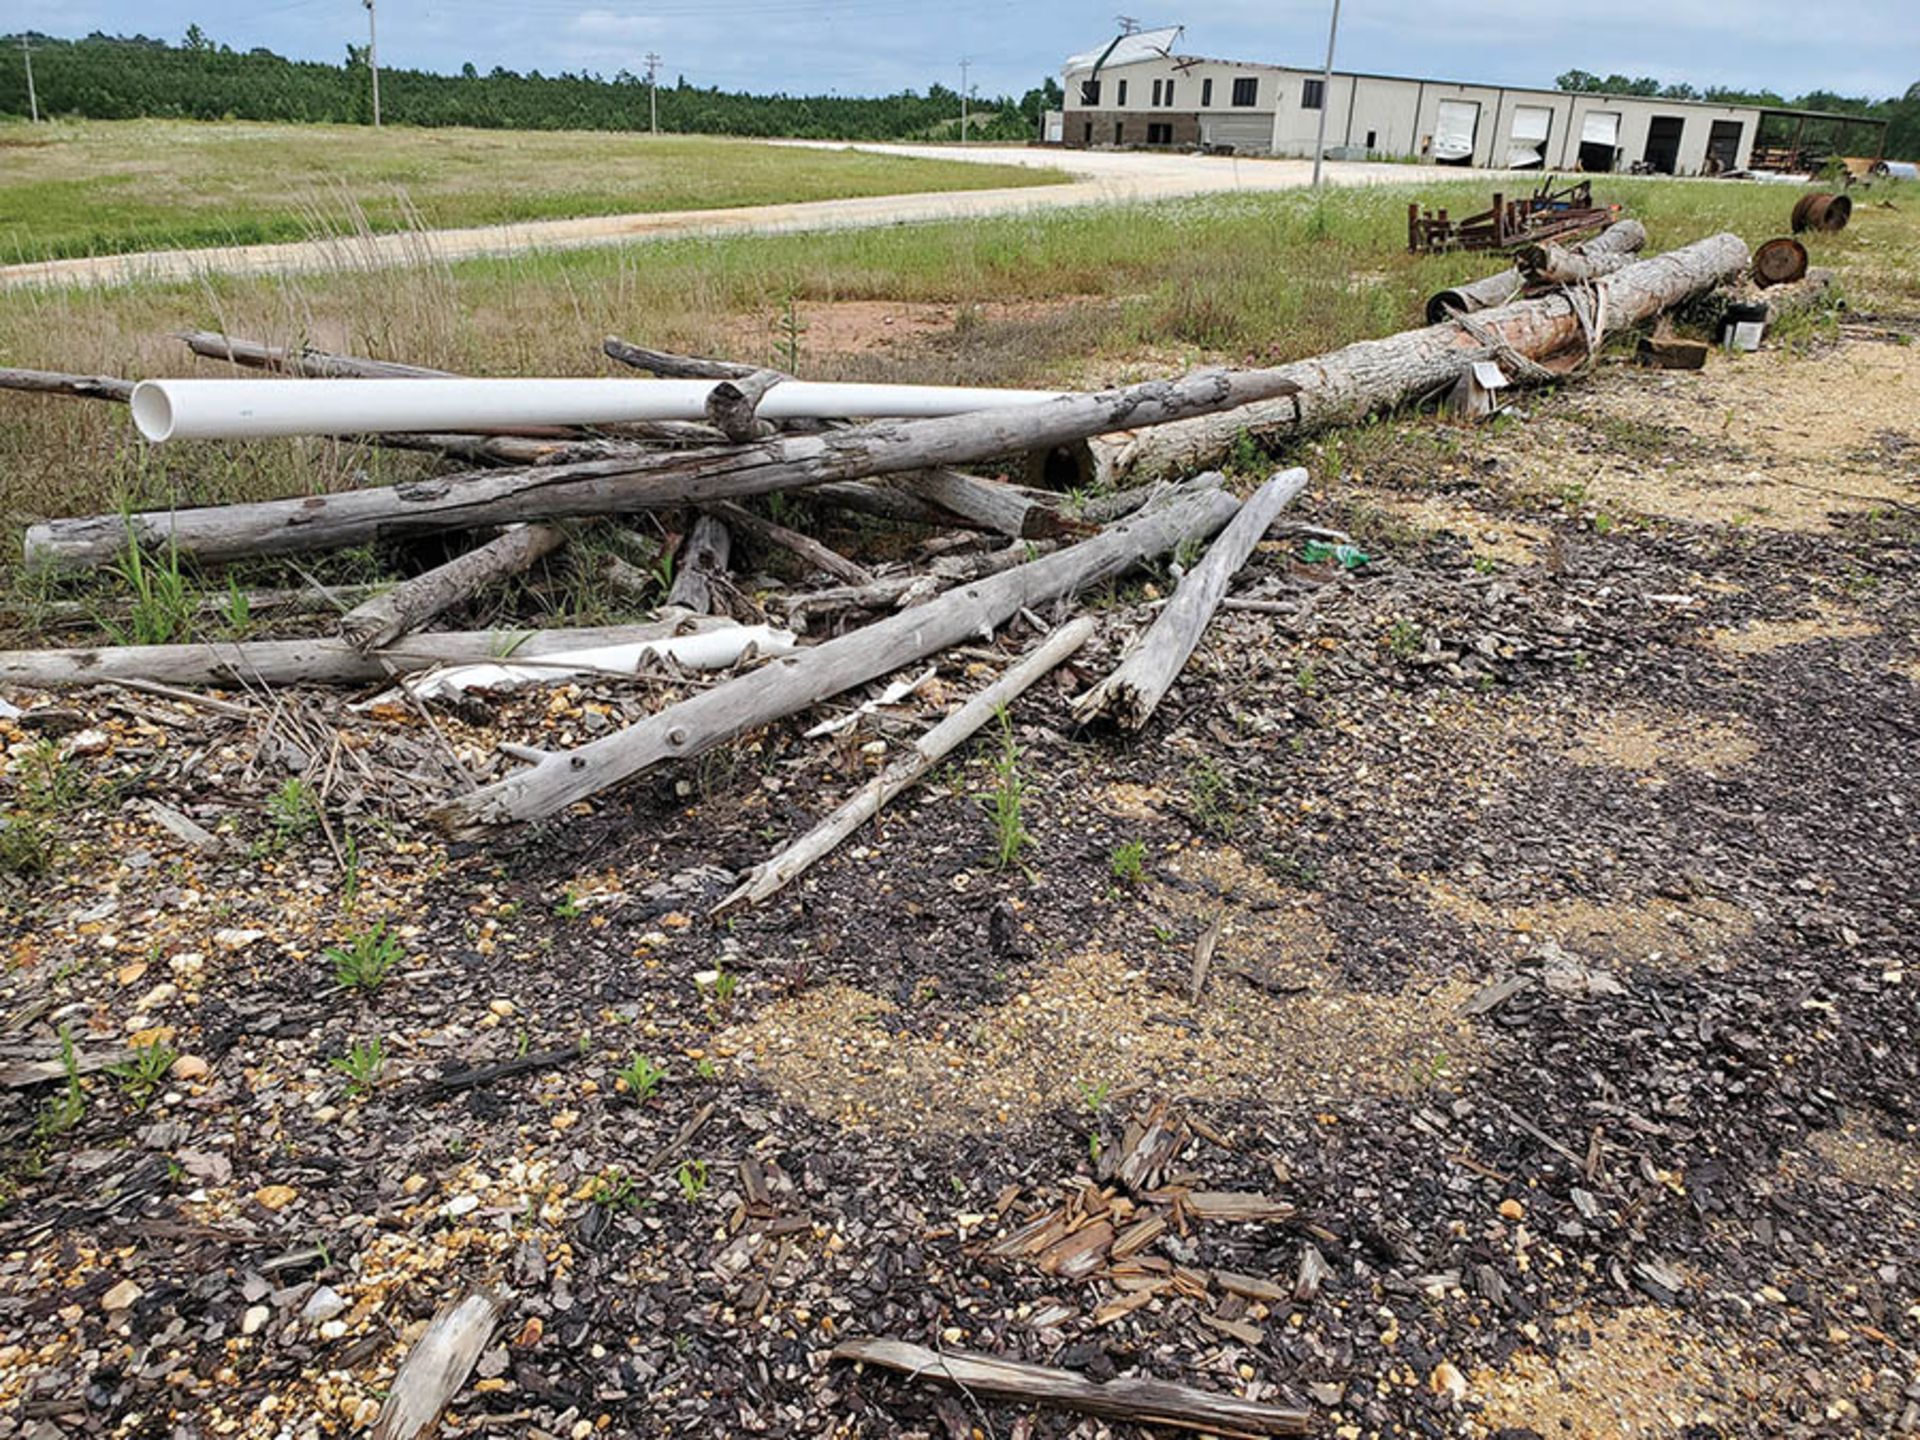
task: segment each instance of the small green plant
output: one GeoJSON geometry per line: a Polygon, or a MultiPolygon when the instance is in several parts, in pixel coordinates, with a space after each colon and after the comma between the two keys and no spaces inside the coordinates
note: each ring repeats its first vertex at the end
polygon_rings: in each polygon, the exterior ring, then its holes
{"type": "Polygon", "coordinates": [[[268,815],[273,831],[272,848],[277,851],[312,831],[320,824],[320,814],[317,799],[311,787],[298,777],[291,777],[269,797],[267,804],[268,815]]]}
{"type": "Polygon", "coordinates": [[[1078,1084],[1082,1092],[1083,1104],[1089,1113],[1097,1114],[1104,1106],[1111,1090],[1111,1081],[1102,1081],[1092,1085],[1082,1081],[1078,1084]]]}
{"type": "Polygon", "coordinates": [[[1192,819],[1203,831],[1220,839],[1230,838],[1239,826],[1240,812],[1244,807],[1233,779],[1210,757],[1190,765],[1186,776],[1192,819]]]}
{"type": "Polygon", "coordinates": [[[801,341],[809,327],[798,311],[796,296],[790,292],[783,299],[781,312],[774,322],[775,355],[782,369],[789,375],[798,375],[801,353],[801,341]]]}
{"type": "Polygon", "coordinates": [[[1127,885],[1138,885],[1144,878],[1145,845],[1143,841],[1136,839],[1124,843],[1114,849],[1110,859],[1110,870],[1116,880],[1127,885]]]}
{"type": "Polygon", "coordinates": [[[1477,574],[1488,575],[1496,573],[1498,569],[1498,563],[1493,557],[1486,555],[1475,555],[1472,560],[1472,568],[1477,574]]]}
{"type": "MultiPolygon", "coordinates": [[[[1249,431],[1243,429],[1236,433],[1228,455],[1227,466],[1232,471],[1247,474],[1257,473],[1264,465],[1267,457],[1260,444],[1249,431]]],[[[1330,472],[1337,473],[1337,462],[1330,472]]]]}
{"type": "Polygon", "coordinates": [[[993,851],[996,868],[1005,869],[1017,864],[1022,853],[1034,841],[1023,820],[1023,805],[1026,787],[1019,768],[1021,752],[1007,711],[1003,705],[998,712],[1001,740],[1000,751],[992,763],[994,788],[978,800],[987,813],[993,832],[993,851]]]}
{"type": "Polygon", "coordinates": [[[646,1057],[637,1054],[632,1057],[627,1065],[617,1073],[616,1079],[625,1084],[630,1097],[637,1103],[646,1101],[658,1088],[667,1075],[666,1068],[657,1065],[646,1057]]]}
{"type": "Polygon", "coordinates": [[[384,1046],[378,1036],[367,1040],[355,1042],[345,1056],[333,1057],[328,1063],[347,1077],[350,1093],[358,1095],[369,1093],[377,1083],[385,1065],[384,1046]]]}
{"type": "Polygon", "coordinates": [[[42,817],[25,811],[0,817],[0,872],[26,879],[46,875],[53,867],[56,849],[52,829],[42,817]]]}
{"type": "Polygon", "coordinates": [[[1402,659],[1408,659],[1421,653],[1424,647],[1424,637],[1421,627],[1413,621],[1402,619],[1395,622],[1389,634],[1389,647],[1393,655],[1402,659]]]}
{"type": "Polygon", "coordinates": [[[1596,534],[1603,535],[1608,534],[1614,527],[1616,522],[1612,516],[1604,512],[1598,512],[1592,518],[1592,528],[1596,534]]]}
{"type": "Polygon", "coordinates": [[[1311,889],[1318,885],[1320,874],[1318,865],[1295,855],[1279,851],[1271,851],[1264,858],[1265,869],[1279,880],[1296,888],[1311,889]]]}
{"type": "Polygon", "coordinates": [[[103,620],[103,626],[119,645],[159,645],[186,639],[191,633],[194,605],[175,545],[170,542],[163,556],[149,558],[141,548],[130,511],[126,513],[127,546],[120,560],[110,568],[125,585],[131,601],[125,625],[103,620]]]}
{"type": "Polygon", "coordinates": [[[557,917],[566,920],[576,919],[582,914],[583,910],[578,898],[570,886],[563,890],[559,900],[554,905],[553,912],[557,917]]]}
{"type": "Polygon", "coordinates": [[[703,1057],[695,1066],[696,1074],[702,1081],[709,1083],[718,1083],[718,1071],[713,1059],[703,1057]]]}
{"type": "Polygon", "coordinates": [[[123,1089],[138,1109],[145,1110],[180,1056],[178,1051],[163,1043],[153,1043],[136,1049],[131,1060],[110,1066],[108,1072],[119,1080],[123,1089]]]}
{"type": "Polygon", "coordinates": [[[35,1132],[39,1138],[50,1139],[64,1134],[75,1128],[86,1115],[86,1095],[80,1072],[76,1049],[70,1024],[62,1023],[58,1030],[59,1048],[58,1056],[62,1069],[62,1088],[60,1094],[49,1100],[36,1121],[35,1132]]]}
{"type": "Polygon", "coordinates": [[[1090,1160],[1094,1165],[1098,1164],[1102,1148],[1100,1136],[1097,1132],[1093,1132],[1088,1135],[1089,1153],[1090,1160]]]}
{"type": "Polygon", "coordinates": [[[1320,684],[1317,669],[1311,661],[1303,661],[1295,672],[1295,686],[1303,695],[1312,696],[1319,692],[1320,684]]]}
{"type": "Polygon", "coordinates": [[[332,968],[336,983],[343,987],[368,991],[377,989],[404,957],[399,938],[389,934],[383,922],[353,935],[342,944],[328,948],[324,953],[332,968]]]}
{"type": "Polygon", "coordinates": [[[635,1180],[622,1169],[615,1166],[596,1179],[590,1193],[590,1200],[594,1205],[609,1209],[632,1210],[639,1207],[641,1200],[635,1180]]]}
{"type": "Polygon", "coordinates": [[[718,1015],[725,1016],[731,1013],[739,982],[737,974],[728,971],[722,966],[716,965],[712,987],[714,1008],[718,1015]]]}
{"type": "Polygon", "coordinates": [[[230,574],[228,578],[228,591],[219,616],[222,627],[231,635],[237,637],[245,635],[251,627],[252,621],[249,594],[238,585],[237,578],[230,574]]]}
{"type": "Polygon", "coordinates": [[[681,1162],[676,1173],[676,1178],[684,1198],[689,1203],[695,1202],[706,1190],[709,1184],[707,1163],[703,1160],[689,1160],[681,1162]]]}
{"type": "Polygon", "coordinates": [[[1436,1051],[1432,1056],[1418,1057],[1409,1062],[1409,1076],[1415,1090],[1425,1090],[1435,1088],[1450,1069],[1450,1056],[1444,1051],[1436,1051]]]}

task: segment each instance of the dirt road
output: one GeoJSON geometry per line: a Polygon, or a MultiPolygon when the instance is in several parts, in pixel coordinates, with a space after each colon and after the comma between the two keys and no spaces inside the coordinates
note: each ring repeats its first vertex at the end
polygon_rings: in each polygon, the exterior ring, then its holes
{"type": "MultiPolygon", "coordinates": [[[[815,142],[780,143],[1068,170],[1075,178],[1056,186],[895,195],[736,208],[601,216],[420,232],[347,236],[307,241],[75,258],[0,267],[0,289],[54,285],[120,285],[146,280],[182,280],[205,274],[289,273],[378,268],[534,251],[591,248],[694,235],[763,234],[881,226],[1010,214],[1065,207],[1159,200],[1222,192],[1297,188],[1312,180],[1307,161],[1121,152],[1081,152],[993,146],[856,146],[815,142]]],[[[1330,182],[1343,185],[1403,182],[1410,177],[1404,166],[1336,162],[1325,167],[1330,182]]]]}

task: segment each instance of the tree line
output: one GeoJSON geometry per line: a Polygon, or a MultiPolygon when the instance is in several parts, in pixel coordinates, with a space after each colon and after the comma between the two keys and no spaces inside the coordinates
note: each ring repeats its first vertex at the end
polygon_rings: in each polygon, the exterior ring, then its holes
{"type": "MultiPolygon", "coordinates": [[[[28,41],[41,115],[110,119],[144,118],[235,119],[305,123],[368,123],[371,109],[365,50],[351,45],[341,65],[290,60],[262,47],[241,52],[213,41],[193,25],[180,45],[148,37],[93,34],[79,40],[13,35],[0,43],[0,115],[26,116],[29,106],[21,42],[28,41]]],[[[496,67],[483,73],[469,62],[457,75],[382,66],[380,77],[382,120],[392,124],[516,129],[644,130],[649,124],[648,83],[625,69],[610,78],[591,73],[548,75],[496,67]]],[[[941,84],[879,97],[742,93],[692,85],[682,76],[657,88],[659,126],[671,132],[834,139],[877,140],[958,136],[961,96],[941,84]]],[[[983,140],[1026,140],[1037,135],[1042,110],[1061,105],[1060,85],[1050,78],[1021,97],[974,98],[968,135],[983,140]]]]}
{"type": "MultiPolygon", "coordinates": [[[[1717,87],[1697,88],[1684,82],[1664,83],[1653,77],[1630,77],[1617,73],[1604,76],[1574,68],[1557,77],[1555,84],[1559,90],[1699,101],[1729,105],[1793,108],[1889,121],[1885,153],[1893,157],[1920,158],[1920,81],[1908,87],[1902,96],[1878,100],[1815,89],[1790,100],[1772,91],[1717,87]]],[[[1791,125],[1780,135],[1762,135],[1767,139],[1791,140],[1791,125]]]]}

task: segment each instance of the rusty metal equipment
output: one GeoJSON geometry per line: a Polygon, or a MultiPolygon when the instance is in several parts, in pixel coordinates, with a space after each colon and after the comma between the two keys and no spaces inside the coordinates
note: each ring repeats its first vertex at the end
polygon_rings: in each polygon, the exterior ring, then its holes
{"type": "Polygon", "coordinates": [[[1550,179],[1531,195],[1512,199],[1495,192],[1489,209],[1456,222],[1445,208],[1427,212],[1416,202],[1409,204],[1408,233],[1410,254],[1437,253],[1455,250],[1503,250],[1603,227],[1620,218],[1621,206],[1593,204],[1590,181],[1584,180],[1555,191],[1550,179]]]}
{"type": "Polygon", "coordinates": [[[1752,274],[1756,283],[1763,288],[1795,282],[1803,278],[1807,272],[1809,261],[1807,249],[1799,241],[1788,237],[1780,237],[1764,243],[1756,250],[1752,266],[1752,274]]]}
{"type": "Polygon", "coordinates": [[[1791,228],[1796,235],[1810,229],[1830,233],[1844,229],[1849,221],[1852,209],[1852,201],[1848,196],[1825,193],[1809,193],[1802,196],[1793,209],[1791,217],[1791,228]]]}

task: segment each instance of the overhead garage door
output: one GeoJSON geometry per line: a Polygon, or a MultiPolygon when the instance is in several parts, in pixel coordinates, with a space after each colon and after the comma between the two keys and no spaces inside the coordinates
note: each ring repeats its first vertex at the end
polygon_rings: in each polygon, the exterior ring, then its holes
{"type": "Polygon", "coordinates": [[[1474,153],[1479,107],[1477,102],[1440,100],[1432,149],[1434,159],[1443,162],[1462,163],[1471,159],[1474,153]]]}
{"type": "Polygon", "coordinates": [[[1517,106],[1514,112],[1507,163],[1511,169],[1544,168],[1544,151],[1551,129],[1552,111],[1549,107],[1517,106]]]}
{"type": "Polygon", "coordinates": [[[1620,118],[1618,113],[1598,112],[1589,112],[1583,119],[1581,143],[1617,147],[1620,118]]]}

